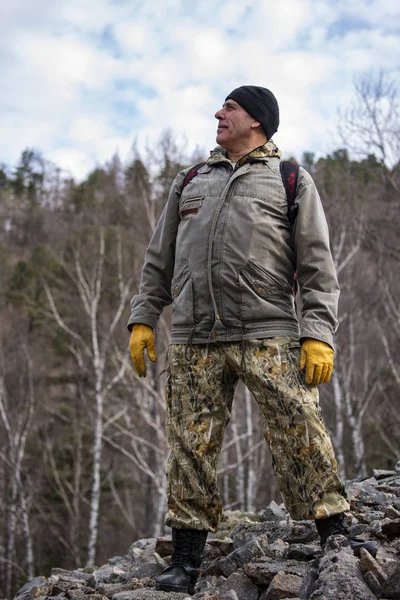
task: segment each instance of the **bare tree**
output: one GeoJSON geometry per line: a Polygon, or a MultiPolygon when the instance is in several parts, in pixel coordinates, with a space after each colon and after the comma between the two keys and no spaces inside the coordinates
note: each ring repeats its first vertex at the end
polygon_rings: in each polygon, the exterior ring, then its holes
{"type": "Polygon", "coordinates": [[[27,367],[27,371],[20,379],[16,397],[10,400],[5,379],[4,357],[1,355],[0,389],[0,419],[5,432],[7,442],[0,447],[0,458],[6,468],[9,484],[7,503],[7,541],[4,560],[6,564],[5,587],[5,595],[10,598],[15,565],[16,539],[18,522],[20,518],[25,540],[26,574],[29,578],[33,577],[34,556],[32,535],[30,523],[28,493],[23,481],[23,463],[25,458],[27,439],[31,431],[35,412],[35,400],[32,367],[32,362],[27,347],[23,346],[23,353],[27,367]],[[12,407],[13,401],[17,406],[12,407]]]}
{"type": "Polygon", "coordinates": [[[387,182],[397,191],[399,191],[399,179],[392,170],[398,164],[400,153],[400,102],[395,81],[387,72],[381,71],[379,73],[369,72],[356,76],[354,84],[355,96],[351,106],[346,110],[339,111],[338,127],[342,141],[349,150],[359,157],[367,157],[374,154],[378,160],[387,167],[385,173],[387,182]]]}
{"type": "Polygon", "coordinates": [[[119,297],[106,325],[100,311],[100,304],[105,291],[105,257],[106,248],[105,229],[101,226],[97,230],[97,246],[90,262],[84,259],[79,245],[73,248],[71,266],[60,260],[60,265],[66,273],[69,283],[81,302],[78,309],[86,321],[87,337],[80,331],[81,319],[77,319],[75,323],[69,324],[60,312],[53,291],[45,280],[44,285],[52,316],[60,329],[67,335],[70,341],[68,347],[78,366],[84,372],[89,373],[93,383],[93,393],[95,404],[95,413],[93,425],[93,436],[92,457],[93,463],[87,564],[92,566],[95,562],[100,500],[101,467],[103,443],[104,403],[114,386],[122,379],[128,364],[126,356],[116,363],[112,359],[115,350],[113,340],[115,330],[120,321],[131,291],[133,276],[125,277],[123,271],[122,248],[122,239],[118,231],[115,239],[116,263],[119,297]],[[115,370],[109,374],[106,369],[111,366],[115,370]]]}

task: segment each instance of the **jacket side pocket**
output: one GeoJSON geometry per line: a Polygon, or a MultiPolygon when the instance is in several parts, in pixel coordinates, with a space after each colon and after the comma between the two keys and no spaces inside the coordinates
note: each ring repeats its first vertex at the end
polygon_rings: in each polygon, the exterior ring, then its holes
{"type": "Polygon", "coordinates": [[[193,286],[192,279],[188,263],[185,261],[180,267],[173,278],[171,285],[171,294],[173,302],[172,310],[173,308],[173,324],[180,325],[189,325],[194,323],[193,312],[193,286]]]}
{"type": "Polygon", "coordinates": [[[254,292],[260,297],[265,300],[278,299],[287,293],[286,286],[281,284],[280,282],[267,271],[252,261],[250,259],[239,273],[245,281],[254,292]]]}

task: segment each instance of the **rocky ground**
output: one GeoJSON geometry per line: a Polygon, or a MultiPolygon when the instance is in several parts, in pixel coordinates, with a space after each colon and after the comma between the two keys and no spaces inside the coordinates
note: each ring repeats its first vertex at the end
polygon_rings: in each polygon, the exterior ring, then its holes
{"type": "Polygon", "coordinates": [[[294,600],[335,600],[400,599],[400,460],[393,471],[374,471],[372,478],[349,482],[347,488],[351,504],[349,523],[352,535],[378,541],[379,547],[376,560],[363,550],[359,559],[354,556],[343,536],[331,537],[323,552],[320,547],[314,522],[293,522],[283,506],[272,503],[260,514],[227,513],[217,535],[208,537],[202,568],[195,595],[191,597],[186,594],[155,591],[153,578],[167,565],[171,552],[171,538],[142,539],[135,542],[125,556],[116,556],[99,568],[87,568],[70,571],[53,568],[50,578],[38,577],[25,584],[13,600],[52,600],[64,598],[68,600],[197,600],[274,600],[290,598],[294,600]]]}

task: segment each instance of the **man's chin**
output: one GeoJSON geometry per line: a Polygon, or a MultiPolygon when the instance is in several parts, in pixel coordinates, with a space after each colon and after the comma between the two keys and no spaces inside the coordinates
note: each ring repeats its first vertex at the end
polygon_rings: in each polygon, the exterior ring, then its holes
{"type": "Polygon", "coordinates": [[[224,135],[222,134],[217,134],[216,139],[217,144],[223,147],[224,147],[224,135]]]}

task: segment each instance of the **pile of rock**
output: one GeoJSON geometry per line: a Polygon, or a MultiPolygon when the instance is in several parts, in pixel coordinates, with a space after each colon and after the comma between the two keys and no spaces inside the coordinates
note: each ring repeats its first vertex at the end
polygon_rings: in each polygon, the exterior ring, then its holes
{"type": "Polygon", "coordinates": [[[380,542],[376,560],[362,549],[360,559],[355,557],[342,536],[331,537],[325,549],[321,550],[314,522],[293,522],[284,507],[273,502],[260,514],[227,513],[217,535],[208,537],[202,568],[195,595],[191,597],[186,594],[155,591],[153,578],[163,570],[171,554],[171,538],[141,539],[132,545],[127,555],[110,559],[108,563],[100,568],[69,571],[54,568],[49,578],[39,577],[27,583],[16,595],[15,600],[52,600],[64,598],[68,600],[195,600],[277,600],[286,598],[309,600],[358,600],[371,599],[400,600],[400,461],[394,471],[374,471],[372,478],[348,482],[347,488],[351,506],[349,521],[351,534],[380,542]]]}

